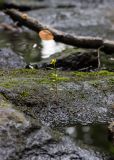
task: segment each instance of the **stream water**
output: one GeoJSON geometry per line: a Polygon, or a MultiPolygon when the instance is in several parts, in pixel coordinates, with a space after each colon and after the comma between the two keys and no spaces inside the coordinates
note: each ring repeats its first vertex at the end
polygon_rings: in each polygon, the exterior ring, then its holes
{"type": "Polygon", "coordinates": [[[95,125],[87,125],[85,126],[81,125],[66,127],[64,130],[65,133],[70,136],[73,140],[73,141],[87,145],[90,147],[95,147],[99,150],[106,152],[113,155],[114,153],[114,148],[111,142],[109,141],[108,134],[107,126],[105,125],[97,124],[93,124],[95,125]]]}
{"type": "MultiPolygon", "coordinates": [[[[50,8],[45,9],[41,9],[30,11],[27,14],[39,20],[45,24],[50,25],[60,30],[68,32],[76,35],[89,36],[99,36],[105,38],[105,39],[114,40],[114,5],[113,1],[109,1],[97,0],[90,2],[92,1],[76,1],[72,0],[70,3],[74,5],[74,7],[72,8],[56,8],[56,6],[61,4],[62,3],[59,1],[50,0],[50,8]]],[[[32,62],[36,62],[41,60],[41,58],[47,58],[48,56],[57,52],[62,52],[64,49],[69,47],[62,44],[58,44],[53,41],[47,42],[45,41],[41,42],[38,36],[39,35],[32,32],[28,32],[28,29],[26,32],[18,33],[14,32],[14,33],[8,31],[4,31],[0,32],[0,46],[1,48],[6,47],[11,47],[17,54],[21,54],[25,59],[26,63],[32,62]]],[[[1,13],[0,16],[0,22],[6,22],[11,23],[11,21],[8,17],[1,13]]],[[[65,2],[69,2],[65,0],[61,2],[65,5],[65,2]]]]}

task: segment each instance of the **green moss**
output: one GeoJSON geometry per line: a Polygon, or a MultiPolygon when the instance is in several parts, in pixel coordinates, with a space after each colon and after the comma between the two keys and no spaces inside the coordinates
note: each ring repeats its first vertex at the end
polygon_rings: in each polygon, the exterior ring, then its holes
{"type": "Polygon", "coordinates": [[[110,71],[102,70],[104,71],[94,72],[98,74],[96,75],[105,76],[114,76],[114,72],[108,72],[110,71]]]}
{"type": "MultiPolygon", "coordinates": [[[[73,82],[77,83],[83,81],[90,81],[90,85],[91,83],[94,87],[98,87],[99,83],[99,80],[107,79],[108,83],[113,84],[114,84],[114,80],[113,75],[114,77],[114,72],[109,72],[105,70],[104,71],[96,72],[67,72],[57,71],[58,77],[57,75],[56,81],[57,82],[53,81],[53,77],[51,77],[52,73],[52,71],[43,70],[21,69],[13,70],[9,71],[5,71],[1,70],[0,73],[0,86],[4,87],[5,88],[14,88],[23,86],[23,87],[25,86],[30,89],[31,86],[36,86],[43,84],[47,84],[51,86],[51,84],[58,83],[58,84],[62,83],[73,82]]],[[[25,92],[22,92],[21,96],[28,96],[28,92],[24,91],[25,92]]]]}
{"type": "Polygon", "coordinates": [[[6,80],[8,81],[2,81],[0,84],[0,86],[7,88],[12,88],[18,85],[19,85],[19,81],[13,80],[8,80],[10,81],[6,80]]]}
{"type": "Polygon", "coordinates": [[[23,91],[19,94],[23,97],[28,97],[29,95],[29,91],[25,90],[23,91]]]}
{"type": "Polygon", "coordinates": [[[74,75],[79,76],[84,76],[82,77],[89,76],[114,76],[114,72],[111,72],[104,70],[97,72],[74,72],[74,75]]]}
{"type": "Polygon", "coordinates": [[[66,77],[58,77],[57,80],[59,82],[66,82],[70,80],[70,78],[66,77]]]}
{"type": "Polygon", "coordinates": [[[0,70],[0,77],[8,76],[11,77],[9,76],[13,77],[17,77],[16,76],[20,77],[25,75],[26,77],[28,75],[32,77],[33,75],[37,75],[39,71],[34,69],[33,70],[31,69],[16,69],[8,71],[0,70]]]}
{"type": "Polygon", "coordinates": [[[97,72],[73,72],[73,76],[77,77],[77,80],[84,80],[84,79],[88,80],[89,78],[89,80],[93,79],[97,79],[98,80],[104,77],[106,78],[107,77],[114,76],[114,72],[110,72],[105,70],[97,72]]]}
{"type": "Polygon", "coordinates": [[[50,84],[51,83],[56,82],[60,83],[58,82],[66,82],[70,80],[70,78],[66,77],[58,77],[60,76],[56,77],[56,79],[53,77],[49,77],[50,84]]]}

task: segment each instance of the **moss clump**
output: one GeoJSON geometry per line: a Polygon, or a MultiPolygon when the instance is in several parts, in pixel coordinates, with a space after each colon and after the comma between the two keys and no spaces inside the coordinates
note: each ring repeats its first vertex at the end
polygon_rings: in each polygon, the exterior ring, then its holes
{"type": "Polygon", "coordinates": [[[29,91],[25,90],[21,92],[20,95],[22,97],[28,97],[29,95],[29,91]]]}
{"type": "Polygon", "coordinates": [[[0,77],[2,77],[6,76],[4,77],[8,76],[9,78],[12,77],[16,77],[16,76],[20,77],[25,75],[26,77],[27,75],[30,76],[37,75],[39,72],[39,70],[32,69],[34,70],[30,69],[14,69],[12,70],[7,71],[5,70],[0,70],[0,77]]]}
{"type": "Polygon", "coordinates": [[[89,80],[93,79],[97,79],[97,80],[101,78],[106,77],[114,76],[114,72],[110,72],[105,70],[97,72],[73,72],[73,76],[76,76],[78,80],[84,80],[84,79],[88,80],[89,78],[89,80]]]}
{"type": "Polygon", "coordinates": [[[19,81],[17,81],[13,79],[11,81],[10,79],[6,81],[2,81],[0,84],[0,86],[7,88],[12,88],[18,85],[19,85],[19,81]]]}
{"type": "MultiPolygon", "coordinates": [[[[38,70],[32,69],[34,70],[28,69],[16,69],[18,70],[5,71],[1,70],[0,73],[0,86],[5,88],[14,89],[24,87],[22,88],[22,92],[20,96],[23,97],[29,96],[29,92],[31,88],[31,87],[34,88],[33,86],[38,86],[44,84],[48,84],[51,88],[51,85],[55,83],[53,80],[52,73],[52,71],[42,70],[38,70]],[[29,91],[27,91],[23,88],[28,88],[29,91]]],[[[101,81],[105,79],[110,85],[114,84],[114,72],[109,72],[105,70],[104,71],[94,72],[69,72],[57,71],[58,76],[59,75],[56,79],[56,83],[60,84],[62,83],[73,82],[77,83],[80,82],[87,81],[95,87],[98,87],[100,84],[99,80],[101,80],[101,81]]]]}
{"type": "Polygon", "coordinates": [[[94,76],[92,77],[97,76],[114,76],[114,72],[111,72],[104,70],[97,72],[74,72],[73,74],[77,76],[83,76],[81,77],[90,76],[94,76]]]}

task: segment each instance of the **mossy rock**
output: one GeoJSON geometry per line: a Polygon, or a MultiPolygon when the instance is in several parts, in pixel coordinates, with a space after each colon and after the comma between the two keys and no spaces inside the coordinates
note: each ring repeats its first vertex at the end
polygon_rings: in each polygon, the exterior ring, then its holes
{"type": "Polygon", "coordinates": [[[67,72],[57,71],[57,78],[54,82],[50,76],[53,72],[53,70],[48,71],[46,70],[40,70],[21,69],[17,70],[6,71],[0,70],[0,94],[13,103],[17,109],[23,112],[27,116],[39,121],[44,124],[54,125],[58,125],[61,123],[65,123],[65,124],[69,123],[73,124],[78,123],[108,122],[113,118],[113,114],[111,105],[113,104],[114,87],[113,83],[114,79],[114,73],[112,72],[104,71],[87,73],[83,72],[67,72]]]}

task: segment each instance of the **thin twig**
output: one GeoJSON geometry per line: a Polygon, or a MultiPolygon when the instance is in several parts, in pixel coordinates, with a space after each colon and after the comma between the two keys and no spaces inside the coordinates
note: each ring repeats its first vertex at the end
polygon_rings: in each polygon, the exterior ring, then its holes
{"type": "Polygon", "coordinates": [[[98,48],[98,57],[97,55],[98,61],[98,72],[100,70],[101,66],[100,53],[101,48],[105,47],[102,45],[102,46],[98,48]]]}

